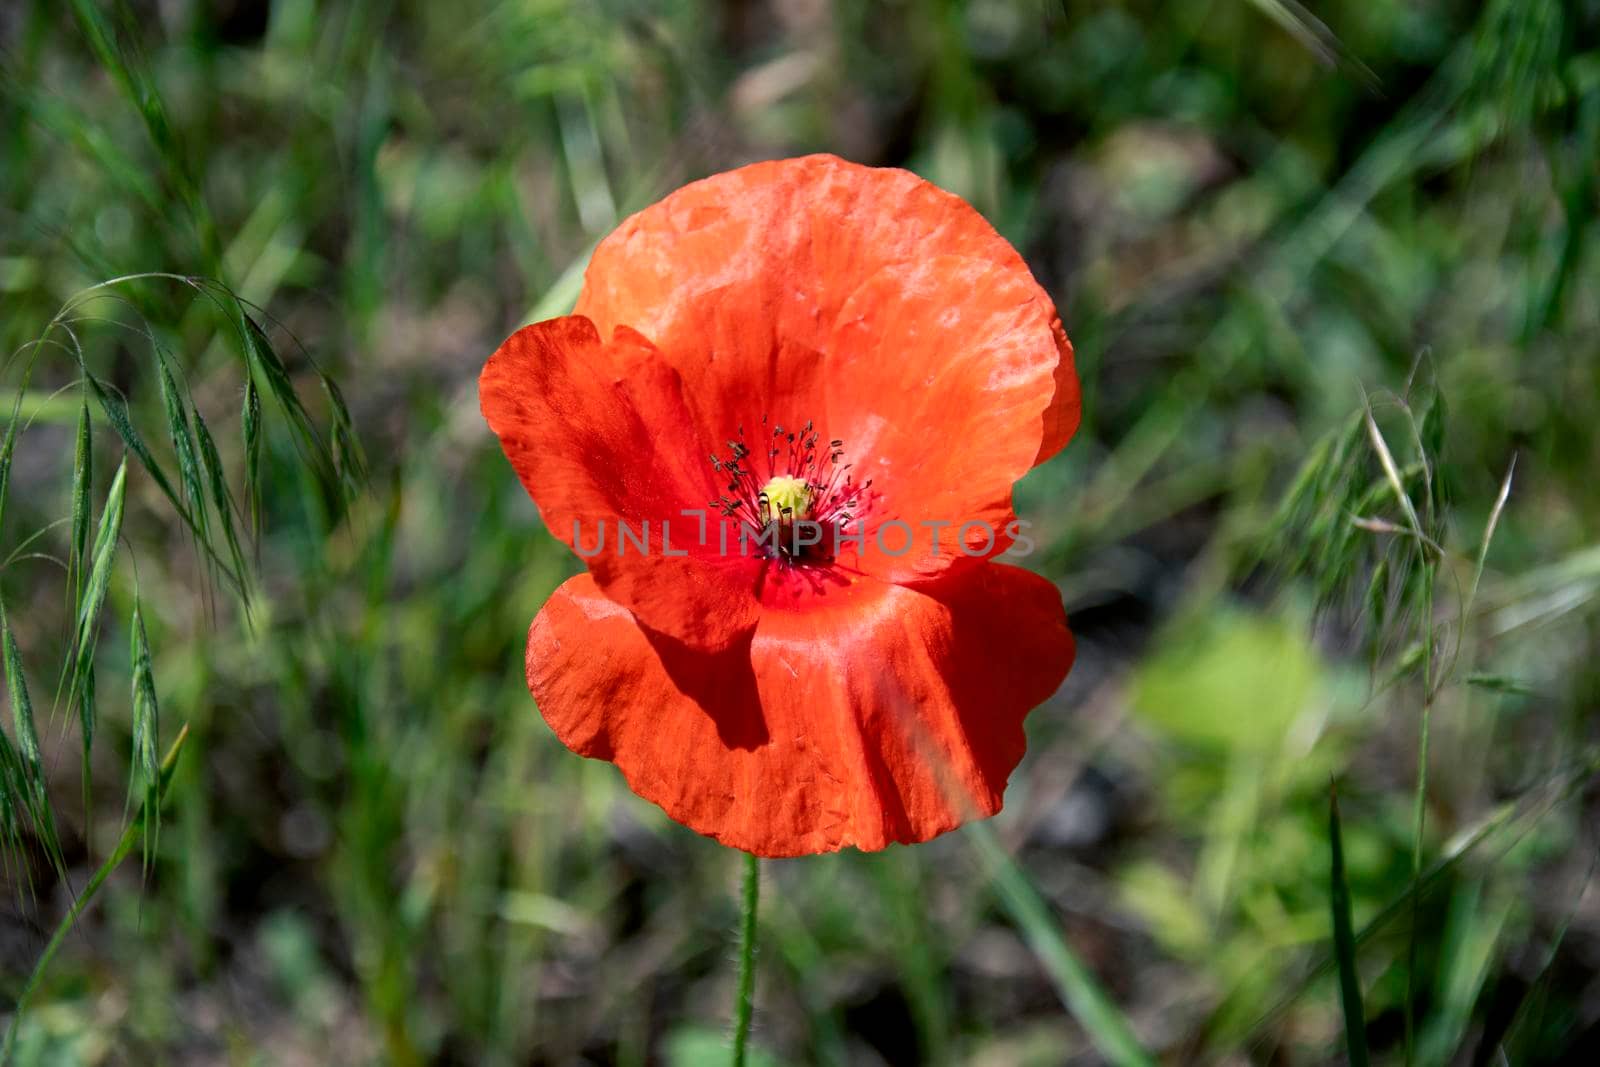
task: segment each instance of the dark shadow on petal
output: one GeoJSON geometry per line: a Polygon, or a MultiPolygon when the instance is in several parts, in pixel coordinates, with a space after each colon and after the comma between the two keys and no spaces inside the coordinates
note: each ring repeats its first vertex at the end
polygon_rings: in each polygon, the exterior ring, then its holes
{"type": "MultiPolygon", "coordinates": [[[[870,788],[882,817],[881,825],[869,833],[866,827],[857,825],[856,832],[858,845],[871,849],[881,848],[892,842],[908,842],[920,840],[906,806],[900,783],[886,760],[882,746],[868,743],[862,748],[870,781],[870,788]]],[[[903,715],[914,720],[915,710],[910,708],[893,708],[887,712],[887,718],[903,715]]]]}
{"type": "Polygon", "coordinates": [[[751,645],[754,635],[754,627],[736,637],[727,648],[714,652],[694,648],[668,635],[640,625],[641,629],[674,685],[687,697],[695,702],[715,722],[720,740],[730,749],[751,750],[767,745],[770,737],[762,711],[751,661],[751,645]]]}

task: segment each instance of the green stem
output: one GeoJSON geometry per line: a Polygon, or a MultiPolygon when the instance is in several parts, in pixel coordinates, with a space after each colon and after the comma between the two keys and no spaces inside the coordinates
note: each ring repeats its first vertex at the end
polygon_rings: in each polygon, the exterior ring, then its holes
{"type": "Polygon", "coordinates": [[[759,895],[759,863],[756,855],[747,853],[745,857],[742,896],[738,980],[732,1053],[732,1067],[744,1067],[747,1059],[748,1041],[753,1012],[754,963],[759,895]]]}
{"type": "Polygon", "coordinates": [[[1434,564],[1424,557],[1419,609],[1422,614],[1424,702],[1420,721],[1417,780],[1414,802],[1411,897],[1412,927],[1408,943],[1404,1024],[1405,1064],[1409,1067],[1415,1062],[1415,1031],[1414,1010],[1418,936],[1420,917],[1423,842],[1426,825],[1426,798],[1429,756],[1429,735],[1435,683],[1433,669],[1434,639],[1432,615],[1434,590],[1434,564]]]}

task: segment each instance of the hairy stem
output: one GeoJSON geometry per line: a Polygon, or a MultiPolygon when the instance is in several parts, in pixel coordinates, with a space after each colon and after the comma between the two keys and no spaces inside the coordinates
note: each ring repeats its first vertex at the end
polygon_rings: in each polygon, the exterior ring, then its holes
{"type": "Polygon", "coordinates": [[[759,861],[755,855],[746,853],[744,863],[740,933],[738,982],[736,998],[732,1054],[732,1067],[742,1067],[746,1064],[749,1033],[753,1016],[754,963],[759,895],[759,861]]]}

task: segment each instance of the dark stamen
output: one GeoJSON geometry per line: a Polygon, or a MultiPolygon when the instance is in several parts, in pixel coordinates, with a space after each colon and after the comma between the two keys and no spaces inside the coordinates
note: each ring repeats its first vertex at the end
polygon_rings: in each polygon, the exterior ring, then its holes
{"type": "MultiPolygon", "coordinates": [[[[737,517],[761,543],[769,544],[773,559],[786,565],[827,561],[826,547],[803,546],[796,550],[792,539],[783,532],[799,518],[823,524],[854,521],[864,507],[871,480],[858,484],[854,481],[851,463],[842,463],[845,453],[843,439],[829,438],[826,451],[818,450],[822,438],[811,419],[798,430],[787,430],[780,424],[773,424],[767,455],[767,483],[784,476],[804,483],[806,503],[801,509],[786,505],[776,510],[752,467],[743,462],[751,455],[742,423],[738,427],[738,440],[728,440],[729,457],[709,456],[714,471],[728,476],[727,494],[711,504],[725,517],[737,517]],[[775,524],[784,528],[774,536],[765,528],[775,524]]],[[[762,414],[762,427],[769,426],[769,416],[762,414]]]]}

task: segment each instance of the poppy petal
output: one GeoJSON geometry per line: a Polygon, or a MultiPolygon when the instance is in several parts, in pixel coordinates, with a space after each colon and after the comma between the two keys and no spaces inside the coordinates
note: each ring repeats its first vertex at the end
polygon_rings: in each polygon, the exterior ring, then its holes
{"type": "Polygon", "coordinates": [[[648,341],[633,331],[619,327],[605,344],[590,319],[572,316],[526,326],[507,339],[489,360],[480,377],[480,401],[484,415],[552,533],[581,555],[603,589],[631,609],[650,628],[704,648],[722,647],[752,630],[758,610],[749,572],[753,561],[723,554],[693,533],[698,523],[684,511],[704,513],[717,494],[704,444],[685,405],[678,376],[648,341]],[[673,534],[673,556],[663,553],[664,519],[683,534],[673,534]]]}
{"type": "Polygon", "coordinates": [[[616,762],[634,791],[683,824],[737,848],[769,857],[921,841],[1001,808],[1006,780],[1024,752],[1023,717],[1057,688],[1072,662],[1073,646],[1057,589],[1042,578],[1013,567],[982,563],[913,590],[864,578],[814,612],[766,612],[749,645],[708,656],[648,633],[586,574],[570,580],[555,593],[530,627],[527,678],[544,718],[574,752],[616,762]]]}
{"type": "MultiPolygon", "coordinates": [[[[1037,402],[1024,442],[1008,441],[1037,462],[1055,453],[1076,428],[1078,395],[1070,348],[1051,303],[1014,249],[968,203],[903,170],[860,166],[831,156],[815,156],[759,163],[691,183],[628,219],[594,250],[576,310],[606,329],[625,323],[651,338],[682,378],[686,395],[710,438],[718,439],[767,416],[772,423],[815,422],[828,438],[846,436],[827,406],[837,391],[827,389],[827,360],[842,310],[861,304],[857,291],[870,284],[881,299],[900,296],[892,280],[902,273],[930,282],[926,261],[947,256],[980,262],[995,279],[987,288],[1036,305],[1029,318],[1031,357],[1041,364],[1037,402]]],[[[946,304],[969,322],[983,315],[979,295],[951,282],[939,290],[946,304]]],[[[877,353],[881,360],[924,364],[924,353],[914,349],[877,353]]],[[[984,451],[990,441],[966,441],[964,446],[984,451]]]]}
{"type": "Polygon", "coordinates": [[[1052,332],[1060,355],[1053,374],[1054,393],[1044,415],[1044,437],[1034,465],[1042,464],[1060,451],[1077,431],[1081,418],[1081,392],[1075,368],[1074,349],[1058,317],[1053,319],[1052,332]]]}
{"type": "Polygon", "coordinates": [[[936,256],[881,271],[859,287],[840,311],[827,362],[828,405],[833,425],[866,462],[855,464],[854,478],[874,480],[859,565],[865,572],[897,582],[935,575],[966,556],[990,556],[1011,544],[1012,485],[1034,465],[1040,449],[1059,364],[1052,308],[1037,299],[1038,286],[1023,272],[997,271],[990,262],[972,257],[936,256]],[[890,537],[884,523],[901,524],[890,537]]]}

